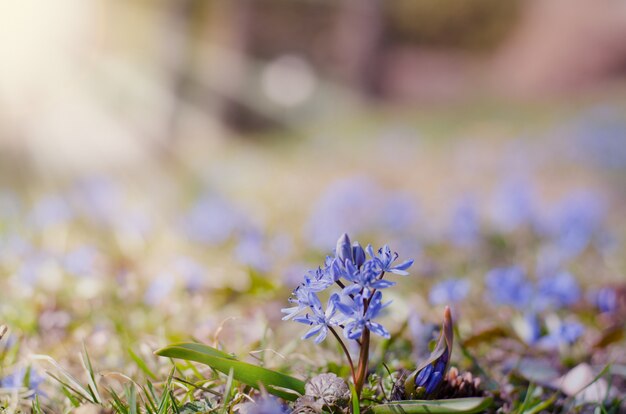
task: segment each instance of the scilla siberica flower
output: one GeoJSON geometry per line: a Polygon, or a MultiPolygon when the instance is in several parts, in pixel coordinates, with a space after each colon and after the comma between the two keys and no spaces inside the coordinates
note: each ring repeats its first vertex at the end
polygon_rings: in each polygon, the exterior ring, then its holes
{"type": "Polygon", "coordinates": [[[406,397],[410,399],[418,399],[431,396],[439,389],[444,379],[449,368],[451,355],[453,344],[453,329],[451,312],[449,306],[444,309],[444,320],[438,341],[436,346],[429,358],[425,361],[411,374],[406,379],[404,385],[406,397]]]}
{"type": "Polygon", "coordinates": [[[386,245],[377,252],[370,246],[365,249],[356,241],[353,245],[346,233],[339,238],[334,256],[327,257],[324,266],[305,274],[304,281],[294,291],[289,301],[295,306],[281,310],[287,315],[282,320],[292,319],[311,326],[310,330],[303,336],[303,340],[315,336],[315,342],[319,343],[326,338],[329,328],[342,327],[345,338],[358,339],[365,329],[383,337],[389,338],[389,332],[380,324],[373,321],[389,303],[383,303],[381,290],[393,286],[394,282],[384,280],[385,273],[408,275],[406,271],[413,263],[413,259],[396,264],[398,256],[386,245]],[[323,307],[318,294],[334,284],[342,289],[331,294],[325,309],[323,307]]]}

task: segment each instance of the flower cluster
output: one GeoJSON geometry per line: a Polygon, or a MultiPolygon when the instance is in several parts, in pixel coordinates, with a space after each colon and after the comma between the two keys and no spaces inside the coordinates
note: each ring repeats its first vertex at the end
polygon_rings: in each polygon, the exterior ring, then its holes
{"type": "Polygon", "coordinates": [[[304,278],[304,282],[295,289],[289,301],[295,306],[281,310],[287,315],[282,319],[291,319],[312,326],[302,339],[316,337],[314,342],[319,343],[325,339],[329,330],[334,327],[342,328],[345,337],[352,340],[358,340],[366,329],[380,336],[387,338],[391,335],[382,325],[374,321],[390,302],[383,303],[381,290],[392,286],[396,283],[383,278],[387,272],[407,276],[406,270],[413,264],[413,259],[396,264],[398,254],[394,252],[386,245],[376,252],[369,244],[365,249],[356,241],[353,245],[346,233],[339,238],[334,256],[327,257],[324,266],[308,272],[304,278]],[[335,284],[339,290],[331,294],[325,308],[318,295],[335,284]]]}

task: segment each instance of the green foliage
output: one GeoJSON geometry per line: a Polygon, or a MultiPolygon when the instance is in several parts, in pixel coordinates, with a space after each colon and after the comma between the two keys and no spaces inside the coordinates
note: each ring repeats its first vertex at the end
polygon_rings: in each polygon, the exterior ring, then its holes
{"type": "Polygon", "coordinates": [[[465,398],[442,400],[407,400],[370,406],[370,412],[373,414],[419,414],[423,413],[442,414],[452,414],[459,413],[468,414],[482,412],[492,405],[493,400],[490,398],[465,398]]]}
{"type": "Polygon", "coordinates": [[[234,379],[259,390],[263,386],[269,393],[293,402],[299,395],[304,394],[304,382],[293,377],[274,371],[237,360],[233,356],[206,345],[195,343],[182,343],[170,345],[155,352],[158,356],[175,358],[203,363],[218,371],[227,374],[232,370],[234,379]]]}

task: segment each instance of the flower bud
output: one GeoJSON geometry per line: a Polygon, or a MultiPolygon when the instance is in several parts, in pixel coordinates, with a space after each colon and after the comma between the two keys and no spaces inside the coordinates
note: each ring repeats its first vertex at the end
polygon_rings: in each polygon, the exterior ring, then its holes
{"type": "Polygon", "coordinates": [[[351,242],[348,235],[345,233],[337,240],[336,251],[336,255],[341,261],[343,264],[347,260],[353,261],[352,250],[351,242]]]}
{"type": "Polygon", "coordinates": [[[366,257],[365,252],[361,245],[357,242],[355,242],[352,247],[352,250],[353,260],[356,267],[359,268],[363,265],[366,260],[366,257]]]}
{"type": "Polygon", "coordinates": [[[416,399],[427,398],[435,393],[445,378],[449,365],[453,342],[453,335],[451,313],[449,307],[446,307],[444,314],[444,320],[440,336],[437,345],[427,360],[418,367],[405,381],[405,394],[408,399],[416,399]]]}

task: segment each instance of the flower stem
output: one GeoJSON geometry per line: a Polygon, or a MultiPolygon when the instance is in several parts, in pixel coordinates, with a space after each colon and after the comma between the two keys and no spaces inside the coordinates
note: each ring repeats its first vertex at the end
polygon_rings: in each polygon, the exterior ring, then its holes
{"type": "Polygon", "coordinates": [[[331,332],[335,337],[339,343],[343,350],[348,360],[353,380],[356,383],[355,371],[353,362],[349,352],[346,346],[337,333],[334,328],[329,326],[329,329],[331,332]]]}
{"type": "Polygon", "coordinates": [[[357,396],[360,397],[368,371],[370,335],[370,331],[368,328],[364,328],[361,339],[361,347],[359,359],[359,363],[357,369],[355,384],[355,388],[357,396]]]}

